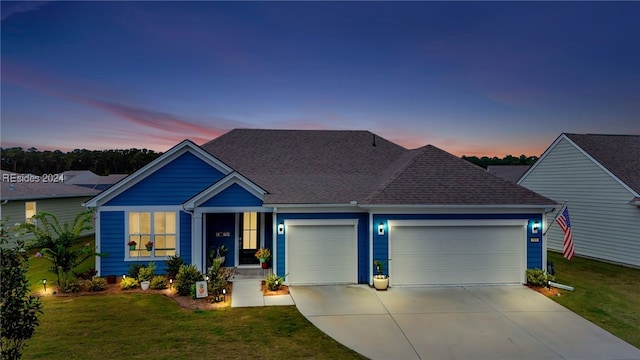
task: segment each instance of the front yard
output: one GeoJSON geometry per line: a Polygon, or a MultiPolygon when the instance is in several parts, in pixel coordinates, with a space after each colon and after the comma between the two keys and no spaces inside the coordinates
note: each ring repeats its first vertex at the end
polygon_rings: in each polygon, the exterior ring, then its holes
{"type": "Polygon", "coordinates": [[[550,297],[555,301],[608,331],[631,344],[640,348],[640,269],[637,269],[576,257],[569,261],[563,258],[561,254],[549,251],[547,258],[555,264],[556,276],[556,282],[572,286],[576,289],[572,292],[563,291],[560,297],[550,297]]]}
{"type": "Polygon", "coordinates": [[[301,315],[294,306],[276,307],[230,308],[215,311],[187,310],[179,307],[176,302],[162,295],[132,294],[68,297],[43,297],[45,311],[35,335],[29,342],[24,354],[25,359],[70,359],[74,358],[95,359],[192,359],[305,358],[334,359],[363,358],[339,344],[316,328],[301,315]]]}

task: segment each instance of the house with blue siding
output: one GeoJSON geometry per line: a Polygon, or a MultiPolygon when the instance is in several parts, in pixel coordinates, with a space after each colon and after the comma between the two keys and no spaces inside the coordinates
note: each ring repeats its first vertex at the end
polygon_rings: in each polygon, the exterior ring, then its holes
{"type": "Polygon", "coordinates": [[[285,130],[236,129],[200,146],[186,139],[143,168],[84,204],[96,210],[96,247],[110,256],[97,259],[97,268],[102,276],[126,273],[130,263],[155,261],[161,266],[166,258],[175,254],[204,271],[215,248],[224,244],[229,250],[223,266],[243,268],[260,267],[254,253],[261,247],[272,249],[273,257],[269,264],[278,275],[286,275],[288,284],[372,283],[374,259],[384,261],[391,286],[422,285],[516,284],[525,282],[525,269],[542,268],[546,263],[546,241],[542,235],[546,225],[546,214],[558,207],[556,202],[523,187],[495,176],[468,162],[430,145],[410,150],[367,131],[285,130]],[[144,246],[148,241],[154,244],[148,249],[144,246]]]}

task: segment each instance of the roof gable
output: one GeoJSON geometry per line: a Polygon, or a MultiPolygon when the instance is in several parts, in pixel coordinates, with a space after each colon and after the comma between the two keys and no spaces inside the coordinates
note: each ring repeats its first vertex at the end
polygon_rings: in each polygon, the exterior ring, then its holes
{"type": "Polygon", "coordinates": [[[262,200],[266,192],[262,189],[238,173],[234,172],[212,185],[183,204],[185,210],[192,210],[197,207],[204,206],[262,206],[262,200]]]}
{"type": "Polygon", "coordinates": [[[554,141],[534,164],[517,182],[520,183],[555,149],[562,140],[565,140],[581,152],[589,159],[636,196],[640,196],[640,135],[606,135],[584,134],[571,134],[563,133],[554,141]]]}
{"type": "MultiPolygon", "coordinates": [[[[106,204],[141,183],[148,178],[155,184],[161,184],[163,180],[153,175],[157,172],[170,169],[165,167],[187,154],[197,159],[208,166],[210,170],[222,175],[216,177],[211,173],[212,178],[203,186],[203,179],[196,180],[199,184],[192,184],[192,193],[179,195],[179,198],[169,200],[153,199],[154,204],[160,201],[163,205],[168,204],[166,201],[173,203],[181,203],[200,191],[205,187],[231,172],[233,170],[225,164],[201,149],[190,140],[185,140],[142,168],[88,201],[85,205],[89,207],[94,207],[106,204]]],[[[190,182],[189,178],[192,174],[184,173],[176,175],[183,177],[185,181],[190,182]]],[[[109,205],[123,204],[123,198],[109,205]]],[[[175,189],[166,189],[168,194],[175,189]]],[[[149,203],[144,205],[153,205],[149,203]]]]}

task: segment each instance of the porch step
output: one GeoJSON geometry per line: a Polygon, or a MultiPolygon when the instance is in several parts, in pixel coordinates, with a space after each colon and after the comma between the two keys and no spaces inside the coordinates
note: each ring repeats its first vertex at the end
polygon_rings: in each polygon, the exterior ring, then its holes
{"type": "Polygon", "coordinates": [[[234,275],[231,281],[236,280],[259,279],[264,279],[268,275],[272,273],[272,269],[252,268],[248,268],[236,267],[235,270],[234,275]]]}

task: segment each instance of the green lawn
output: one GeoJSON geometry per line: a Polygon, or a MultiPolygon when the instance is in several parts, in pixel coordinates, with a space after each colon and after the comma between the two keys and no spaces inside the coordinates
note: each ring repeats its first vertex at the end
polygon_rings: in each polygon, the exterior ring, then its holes
{"type": "Polygon", "coordinates": [[[269,358],[273,359],[292,358],[346,359],[362,357],[338,343],[313,326],[292,306],[276,307],[237,308],[212,311],[184,310],[172,300],[162,295],[132,294],[117,295],[43,298],[45,313],[35,335],[29,342],[24,354],[26,359],[168,359],[206,359],[221,358],[228,359],[269,358]]]}
{"type": "Polygon", "coordinates": [[[552,297],[552,299],[631,344],[640,348],[640,269],[637,269],[576,257],[569,261],[563,258],[561,254],[549,252],[547,258],[555,264],[556,276],[556,282],[572,286],[576,289],[572,292],[563,291],[561,297],[552,297]]]}
{"type": "MultiPolygon", "coordinates": [[[[162,295],[139,294],[98,295],[74,297],[51,296],[51,290],[48,296],[42,297],[45,313],[40,317],[41,323],[24,352],[24,359],[202,359],[223,358],[227,359],[270,358],[364,359],[363,357],[338,343],[320,331],[297,311],[294,306],[277,307],[231,308],[213,311],[185,310],[174,301],[162,295]]],[[[48,289],[55,284],[55,274],[48,272],[49,262],[42,258],[35,258],[33,250],[29,255],[30,268],[28,275],[32,291],[37,292],[42,290],[42,279],[47,278],[48,289]]],[[[85,270],[94,265],[92,260],[81,265],[80,270],[85,270]]]]}

